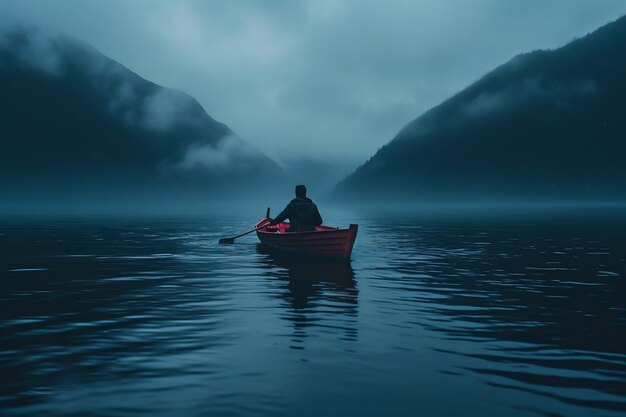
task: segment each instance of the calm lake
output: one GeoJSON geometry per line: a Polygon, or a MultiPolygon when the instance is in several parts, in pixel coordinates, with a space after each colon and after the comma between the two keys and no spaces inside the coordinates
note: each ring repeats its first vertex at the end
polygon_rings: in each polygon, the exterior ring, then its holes
{"type": "Polygon", "coordinates": [[[260,216],[215,217],[5,217],[0,220],[0,359],[2,367],[0,405],[3,415],[82,416],[623,416],[626,411],[626,214],[624,210],[551,212],[547,213],[388,216],[321,212],[330,226],[360,225],[351,264],[286,258],[261,247],[255,235],[245,236],[232,245],[218,245],[218,239],[251,228],[260,216]]]}

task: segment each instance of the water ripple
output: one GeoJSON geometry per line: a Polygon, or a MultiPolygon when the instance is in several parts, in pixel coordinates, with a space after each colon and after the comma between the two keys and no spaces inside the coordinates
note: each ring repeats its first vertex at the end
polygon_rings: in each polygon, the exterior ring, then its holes
{"type": "Polygon", "coordinates": [[[295,259],[261,248],[252,235],[232,245],[217,245],[217,238],[247,229],[256,219],[112,219],[22,220],[1,225],[0,361],[3,371],[0,404],[5,414],[80,415],[403,415],[418,409],[429,415],[621,415],[626,408],[626,279],[626,224],[621,218],[570,222],[539,219],[524,221],[506,219],[487,221],[456,219],[337,217],[333,221],[341,224],[358,221],[360,229],[352,264],[295,259]]]}

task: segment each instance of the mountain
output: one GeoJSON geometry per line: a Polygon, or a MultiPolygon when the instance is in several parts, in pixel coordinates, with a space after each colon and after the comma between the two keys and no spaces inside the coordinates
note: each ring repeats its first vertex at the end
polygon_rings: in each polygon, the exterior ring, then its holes
{"type": "Polygon", "coordinates": [[[346,200],[394,201],[529,200],[625,201],[626,197],[626,16],[556,50],[540,50],[520,55],[494,70],[472,85],[408,124],[368,161],[335,187],[331,197],[346,200]]]}
{"type": "Polygon", "coordinates": [[[231,129],[210,117],[196,100],[182,92],[162,87],[146,80],[92,48],[64,35],[50,33],[37,28],[2,27],[0,33],[0,197],[4,202],[29,201],[136,200],[140,201],[188,199],[209,201],[226,196],[234,190],[243,195],[268,181],[279,182],[286,176],[278,165],[238,137],[231,129]]]}

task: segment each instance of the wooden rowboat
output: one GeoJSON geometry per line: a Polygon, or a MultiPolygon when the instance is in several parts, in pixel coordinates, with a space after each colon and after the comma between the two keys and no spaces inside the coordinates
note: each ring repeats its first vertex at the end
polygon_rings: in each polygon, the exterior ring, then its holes
{"type": "MultiPolygon", "coordinates": [[[[257,235],[262,244],[266,245],[273,248],[305,255],[343,260],[349,260],[357,234],[358,225],[352,223],[348,229],[342,229],[325,226],[317,226],[314,231],[309,231],[289,232],[290,224],[285,221],[274,226],[264,226],[257,229],[257,235]]],[[[268,216],[257,223],[256,228],[270,221],[268,216]]]]}

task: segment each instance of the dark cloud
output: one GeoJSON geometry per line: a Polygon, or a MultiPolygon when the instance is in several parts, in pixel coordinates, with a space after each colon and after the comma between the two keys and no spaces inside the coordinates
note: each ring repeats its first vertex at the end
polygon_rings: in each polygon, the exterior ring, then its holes
{"type": "MultiPolygon", "coordinates": [[[[518,53],[535,49],[557,47],[621,15],[626,9],[622,0],[587,1],[583,0],[504,2],[498,0],[421,2],[337,1],[324,0],[259,2],[253,1],[100,1],[66,0],[61,2],[4,0],[0,5],[0,13],[8,19],[24,19],[57,28],[89,43],[151,81],[186,92],[199,100],[210,115],[226,123],[243,137],[279,162],[292,166],[291,159],[306,158],[322,159],[327,154],[340,155],[356,163],[365,160],[390,139],[409,121],[452,95],[518,53]]],[[[154,113],[160,115],[160,104],[155,102],[154,113]]],[[[157,124],[168,121],[156,117],[157,124]]]]}

